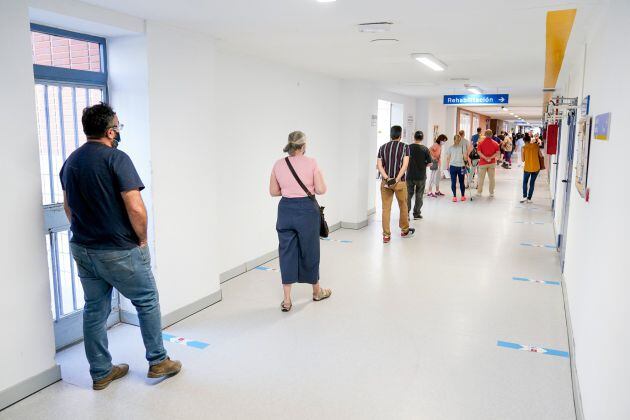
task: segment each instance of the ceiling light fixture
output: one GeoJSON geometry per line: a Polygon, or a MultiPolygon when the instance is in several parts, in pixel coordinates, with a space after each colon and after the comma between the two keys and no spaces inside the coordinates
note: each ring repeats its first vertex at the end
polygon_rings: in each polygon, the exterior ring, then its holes
{"type": "Polygon", "coordinates": [[[386,43],[394,43],[399,42],[399,40],[394,38],[377,38],[379,39],[374,39],[369,42],[374,43],[381,43],[379,44],[386,43]]]}
{"type": "Polygon", "coordinates": [[[506,112],[510,111],[509,110],[509,108],[503,106],[501,109],[506,112]]]}
{"type": "Polygon", "coordinates": [[[417,53],[411,55],[413,59],[423,64],[433,70],[440,72],[446,70],[447,65],[438,59],[430,53],[417,53]]]}
{"type": "Polygon", "coordinates": [[[358,25],[359,31],[366,33],[381,33],[390,31],[393,24],[392,22],[372,22],[370,23],[363,23],[358,25]]]}
{"type": "Polygon", "coordinates": [[[483,92],[479,87],[475,86],[468,86],[466,87],[468,91],[474,94],[482,94],[483,92]]]}

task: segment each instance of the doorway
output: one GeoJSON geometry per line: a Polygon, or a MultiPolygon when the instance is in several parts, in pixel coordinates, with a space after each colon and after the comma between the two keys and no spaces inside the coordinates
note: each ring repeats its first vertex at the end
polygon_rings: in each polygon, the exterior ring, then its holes
{"type": "MultiPolygon", "coordinates": [[[[403,140],[406,136],[404,121],[404,105],[380,99],[378,100],[377,127],[377,141],[376,150],[373,156],[377,156],[379,150],[382,145],[390,141],[390,130],[393,125],[400,125],[403,129],[403,140]]],[[[375,167],[375,184],[369,183],[368,200],[368,208],[375,209],[380,212],[380,181],[379,174],[375,167]]],[[[375,166],[377,160],[372,160],[375,166]]]]}

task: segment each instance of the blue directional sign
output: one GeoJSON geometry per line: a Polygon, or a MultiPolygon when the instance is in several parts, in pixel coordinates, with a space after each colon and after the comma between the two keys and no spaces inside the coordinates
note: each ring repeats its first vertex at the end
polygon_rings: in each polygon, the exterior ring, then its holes
{"type": "Polygon", "coordinates": [[[444,95],[443,104],[446,105],[469,105],[467,106],[476,105],[504,105],[509,103],[509,94],[472,94],[468,95],[444,95]]]}

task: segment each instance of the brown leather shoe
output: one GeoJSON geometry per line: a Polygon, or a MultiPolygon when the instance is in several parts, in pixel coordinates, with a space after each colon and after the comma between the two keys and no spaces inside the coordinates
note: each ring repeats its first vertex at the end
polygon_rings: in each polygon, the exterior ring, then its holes
{"type": "Polygon", "coordinates": [[[117,365],[114,365],[110,374],[104,378],[97,381],[93,381],[93,390],[102,390],[109,386],[113,381],[119,379],[123,377],[127,374],[129,370],[129,366],[126,364],[121,364],[117,365]]]}
{"type": "Polygon", "coordinates": [[[168,358],[158,364],[150,366],[147,376],[149,378],[160,378],[168,376],[173,376],[180,372],[182,365],[180,361],[173,361],[168,358]]]}

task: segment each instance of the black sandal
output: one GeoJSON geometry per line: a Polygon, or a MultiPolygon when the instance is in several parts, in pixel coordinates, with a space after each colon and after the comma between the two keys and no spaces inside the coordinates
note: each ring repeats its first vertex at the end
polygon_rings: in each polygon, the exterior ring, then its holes
{"type": "Polygon", "coordinates": [[[282,312],[289,312],[292,308],[292,302],[290,302],[288,306],[285,306],[284,299],[281,303],[281,308],[282,312]]]}

